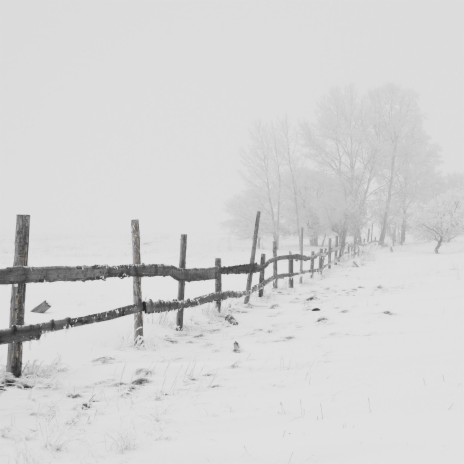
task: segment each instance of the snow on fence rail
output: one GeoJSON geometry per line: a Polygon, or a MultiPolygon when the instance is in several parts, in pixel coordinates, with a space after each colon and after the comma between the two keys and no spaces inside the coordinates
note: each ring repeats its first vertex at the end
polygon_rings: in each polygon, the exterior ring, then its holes
{"type": "Polygon", "coordinates": [[[351,255],[359,253],[359,247],[363,242],[348,244],[344,247],[340,246],[337,236],[333,247],[331,238],[326,249],[320,248],[318,253],[312,252],[309,256],[303,254],[303,228],[300,234],[300,254],[277,255],[277,245],[273,246],[273,257],[267,260],[263,253],[259,264],[254,262],[258,234],[260,213],[258,211],[254,230],[250,263],[231,266],[221,266],[221,260],[216,258],[215,267],[205,268],[184,268],[186,249],[186,235],[181,236],[181,258],[179,267],[160,264],[140,264],[140,241],[138,221],[132,221],[132,236],[134,264],[111,266],[102,265],[86,266],[67,266],[27,267],[27,258],[29,243],[29,216],[17,216],[14,267],[0,269],[0,285],[12,285],[12,294],[10,312],[10,329],[0,330],[0,344],[8,344],[7,370],[19,378],[22,368],[22,341],[39,340],[43,333],[61,330],[106,321],[133,314],[135,318],[135,343],[143,342],[143,313],[157,313],[178,310],[177,328],[182,331],[183,321],[183,309],[213,302],[220,312],[222,300],[245,296],[247,302],[252,293],[259,292],[259,297],[263,295],[263,288],[272,282],[276,288],[279,279],[289,278],[289,286],[293,288],[293,277],[304,274],[309,272],[312,278],[315,272],[321,273],[325,268],[329,268],[345,254],[351,255]],[[67,282],[105,280],[109,278],[128,278],[134,278],[134,304],[107,311],[79,317],[56,320],[38,324],[24,325],[25,284],[47,282],[67,282]],[[140,280],[143,277],[160,277],[172,277],[179,282],[178,299],[170,301],[141,300],[140,280]],[[187,282],[215,280],[215,292],[192,299],[183,300],[183,286],[187,282]],[[247,285],[245,291],[222,291],[222,275],[248,274],[247,285]],[[288,261],[288,273],[277,274],[277,261],[288,261]],[[251,287],[253,274],[259,272],[259,283],[251,287]],[[265,269],[272,265],[273,275],[265,279],[265,269]],[[300,261],[300,267],[298,273],[293,271],[293,261],[300,261]],[[310,261],[310,269],[303,270],[304,261],[310,261]]]}

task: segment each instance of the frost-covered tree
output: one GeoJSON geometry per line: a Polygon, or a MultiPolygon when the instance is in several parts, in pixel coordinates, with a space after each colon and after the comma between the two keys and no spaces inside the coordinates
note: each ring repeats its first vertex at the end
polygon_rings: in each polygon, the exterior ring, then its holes
{"type": "Polygon", "coordinates": [[[415,220],[417,230],[424,238],[436,241],[436,245],[434,250],[436,254],[444,242],[448,242],[464,232],[464,192],[462,188],[448,190],[441,194],[418,210],[415,220]]]}
{"type": "MultiPolygon", "coordinates": [[[[368,98],[369,125],[379,152],[379,168],[377,182],[383,187],[380,191],[384,203],[381,220],[381,230],[378,244],[383,245],[389,226],[389,221],[392,214],[392,206],[394,202],[395,188],[398,183],[398,176],[401,166],[407,166],[408,158],[418,153],[417,145],[423,144],[426,137],[422,125],[423,117],[418,104],[418,97],[414,92],[399,87],[393,84],[388,84],[370,92],[368,98]]],[[[402,187],[404,192],[408,190],[409,172],[403,178],[407,185],[402,187]]]]}
{"type": "Polygon", "coordinates": [[[398,170],[394,183],[394,195],[392,211],[393,220],[395,220],[399,227],[399,238],[401,246],[405,243],[409,220],[414,207],[417,203],[429,201],[437,192],[440,182],[440,177],[437,171],[437,167],[439,163],[438,147],[429,143],[428,139],[421,139],[410,145],[408,152],[399,159],[398,170]]]}
{"type": "Polygon", "coordinates": [[[344,247],[348,231],[351,229],[354,235],[358,235],[366,215],[367,200],[371,192],[377,167],[377,146],[373,144],[370,129],[366,115],[366,107],[365,100],[359,96],[353,86],[342,89],[336,88],[322,99],[317,109],[316,120],[312,126],[308,125],[303,127],[304,144],[306,148],[308,157],[316,167],[335,179],[342,194],[343,216],[339,224],[340,246],[344,247]]]}
{"type": "Polygon", "coordinates": [[[245,192],[237,195],[229,202],[228,208],[231,219],[227,222],[234,225],[232,229],[239,230],[244,219],[247,220],[254,215],[257,207],[262,211],[262,221],[261,230],[269,227],[274,240],[278,243],[282,228],[283,180],[286,158],[286,144],[274,123],[257,122],[249,132],[249,142],[248,147],[242,151],[243,178],[245,183],[245,192]]]}

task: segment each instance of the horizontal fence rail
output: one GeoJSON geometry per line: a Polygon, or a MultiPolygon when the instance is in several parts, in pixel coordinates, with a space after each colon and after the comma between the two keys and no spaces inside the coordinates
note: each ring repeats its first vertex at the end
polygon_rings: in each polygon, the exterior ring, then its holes
{"type": "MultiPolygon", "coordinates": [[[[171,265],[157,264],[141,264],[139,265],[121,265],[111,266],[105,265],[83,266],[59,266],[37,267],[16,266],[0,269],[0,285],[11,285],[28,283],[81,282],[103,280],[110,278],[147,277],[171,277],[176,280],[188,282],[214,280],[216,276],[216,267],[183,269],[171,265]]],[[[275,262],[289,259],[307,261],[323,256],[327,256],[328,252],[320,253],[310,256],[297,254],[291,255],[284,255],[268,259],[262,267],[256,263],[252,266],[248,264],[221,267],[221,274],[235,275],[253,273],[257,272],[275,262]]]]}
{"type": "MultiPolygon", "coordinates": [[[[156,301],[148,300],[139,305],[130,305],[117,308],[112,310],[79,317],[54,320],[44,323],[19,326],[14,326],[8,329],[0,330],[0,344],[38,340],[43,333],[51,332],[107,321],[141,312],[149,314],[167,312],[192,307],[233,298],[239,298],[256,292],[278,279],[289,278],[303,274],[319,272],[329,267],[329,263],[324,263],[321,268],[303,270],[302,272],[282,273],[274,275],[251,287],[250,291],[231,291],[217,292],[182,301],[176,300],[167,301],[161,300],[156,301]]],[[[329,254],[324,252],[309,256],[301,255],[284,255],[267,260],[263,265],[253,265],[253,272],[261,272],[276,261],[292,259],[305,261],[323,257],[329,254]]],[[[244,274],[249,272],[250,264],[219,268],[222,274],[244,274]]],[[[114,268],[139,268],[146,265],[137,266],[114,266],[114,268]]],[[[217,271],[216,267],[208,269],[193,269],[197,271],[217,271]]]]}
{"type": "MultiPolygon", "coordinates": [[[[231,298],[239,298],[247,295],[251,295],[275,280],[275,276],[271,276],[260,283],[255,285],[248,291],[231,291],[217,292],[190,299],[180,301],[176,300],[167,301],[161,300],[156,301],[148,300],[139,305],[130,305],[117,308],[112,310],[79,317],[54,320],[44,323],[19,326],[14,326],[8,329],[0,330],[0,345],[15,342],[21,342],[40,339],[42,333],[52,332],[95,323],[107,321],[141,312],[149,314],[167,312],[201,305],[231,298]]],[[[276,275],[277,279],[292,277],[300,275],[300,272],[284,273],[276,275]]],[[[310,269],[302,273],[311,273],[310,269]]]]}
{"type": "Polygon", "coordinates": [[[318,252],[305,255],[303,248],[303,229],[299,230],[299,254],[277,255],[277,242],[272,243],[273,256],[268,260],[263,253],[259,264],[255,262],[259,230],[260,212],[257,212],[249,264],[222,266],[220,258],[215,258],[215,267],[195,268],[186,268],[187,235],[181,235],[179,267],[162,264],[142,264],[140,252],[140,231],[138,219],[131,222],[133,264],[119,265],[61,266],[32,267],[28,265],[29,233],[29,215],[17,215],[14,266],[0,269],[0,285],[12,285],[12,295],[10,303],[10,327],[0,331],[0,345],[9,344],[7,370],[18,378],[22,372],[22,342],[41,339],[42,334],[111,320],[130,315],[134,315],[134,345],[143,344],[143,314],[150,314],[177,311],[177,330],[183,330],[183,309],[214,302],[217,310],[221,312],[221,302],[230,298],[246,297],[244,303],[247,304],[251,295],[256,292],[262,298],[264,287],[271,283],[277,289],[279,279],[289,278],[289,288],[293,288],[293,277],[300,276],[300,284],[304,274],[323,273],[324,269],[329,269],[340,260],[342,256],[357,256],[362,246],[375,241],[370,230],[367,241],[358,239],[351,243],[339,243],[339,237],[335,237],[335,244],[328,238],[328,248],[320,248],[318,252]],[[53,320],[44,323],[25,325],[24,317],[26,284],[39,283],[104,281],[111,278],[133,278],[133,304],[106,311],[83,316],[53,320]],[[142,299],[141,279],[149,277],[170,277],[178,281],[178,292],[177,299],[171,301],[142,299]],[[215,280],[215,292],[190,299],[184,299],[185,283],[215,280]],[[222,291],[222,277],[226,275],[247,275],[247,282],[245,291],[222,291]],[[278,261],[288,261],[288,272],[278,274],[278,261]],[[252,281],[254,273],[259,273],[259,282],[252,287],[252,281]],[[300,261],[299,272],[294,272],[294,261],[300,261]],[[265,279],[265,270],[271,266],[272,275],[265,279]],[[305,270],[303,264],[310,260],[310,268],[305,270]]]}

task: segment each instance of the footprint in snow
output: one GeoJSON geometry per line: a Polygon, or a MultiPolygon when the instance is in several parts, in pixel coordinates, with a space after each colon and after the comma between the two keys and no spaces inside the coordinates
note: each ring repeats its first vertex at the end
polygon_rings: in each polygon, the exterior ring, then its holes
{"type": "Polygon", "coordinates": [[[147,377],[152,375],[153,373],[151,369],[145,368],[139,368],[135,371],[135,375],[139,376],[143,376],[147,377]]]}
{"type": "Polygon", "coordinates": [[[150,381],[148,378],[144,377],[140,377],[135,379],[131,382],[131,385],[135,386],[139,386],[144,385],[150,382],[150,381]]]}
{"type": "Polygon", "coordinates": [[[97,358],[91,361],[94,363],[107,364],[115,363],[115,358],[108,356],[105,356],[97,358]]]}

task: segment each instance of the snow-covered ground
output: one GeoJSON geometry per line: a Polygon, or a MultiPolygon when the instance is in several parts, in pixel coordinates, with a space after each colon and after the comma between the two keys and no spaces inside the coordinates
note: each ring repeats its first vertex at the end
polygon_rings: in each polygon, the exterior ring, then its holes
{"type": "MultiPolygon", "coordinates": [[[[228,300],[219,316],[213,306],[185,310],[185,331],[174,331],[175,314],[146,317],[146,348],[138,350],[131,348],[132,317],[43,336],[41,340],[24,344],[26,368],[24,382],[34,388],[8,388],[0,393],[0,463],[267,463],[286,464],[309,463],[464,463],[464,241],[454,242],[435,255],[430,244],[415,244],[394,250],[372,248],[354,262],[348,259],[328,272],[290,288],[282,280],[277,291],[267,286],[264,298],[253,297],[249,306],[238,300],[228,300]],[[230,311],[240,324],[232,327],[223,318],[230,311]],[[241,351],[233,351],[235,340],[241,351]]],[[[30,284],[27,289],[27,310],[46,299],[53,305],[46,315],[25,314],[27,323],[104,310],[131,303],[131,280],[112,279],[105,282],[60,284],[30,284]]],[[[44,244],[31,248],[30,265],[130,263],[130,249],[119,255],[127,241],[110,245],[102,242],[94,248],[61,247],[78,251],[65,253],[44,244]]],[[[202,247],[190,242],[187,262],[194,266],[213,265],[215,256],[222,257],[224,265],[247,262],[249,250],[231,244],[206,242],[202,247]]],[[[171,243],[143,243],[142,261],[177,264],[178,239],[171,243]]],[[[172,298],[176,291],[176,282],[165,279],[143,279],[144,298],[172,298]]],[[[10,288],[0,287],[0,327],[7,328],[10,288]]],[[[214,283],[187,284],[187,297],[212,292],[214,283]]],[[[0,268],[12,264],[11,250],[0,246],[0,268]]],[[[244,276],[226,281],[225,289],[244,288],[244,276]]],[[[6,348],[0,346],[0,363],[4,370],[6,348]]]]}

